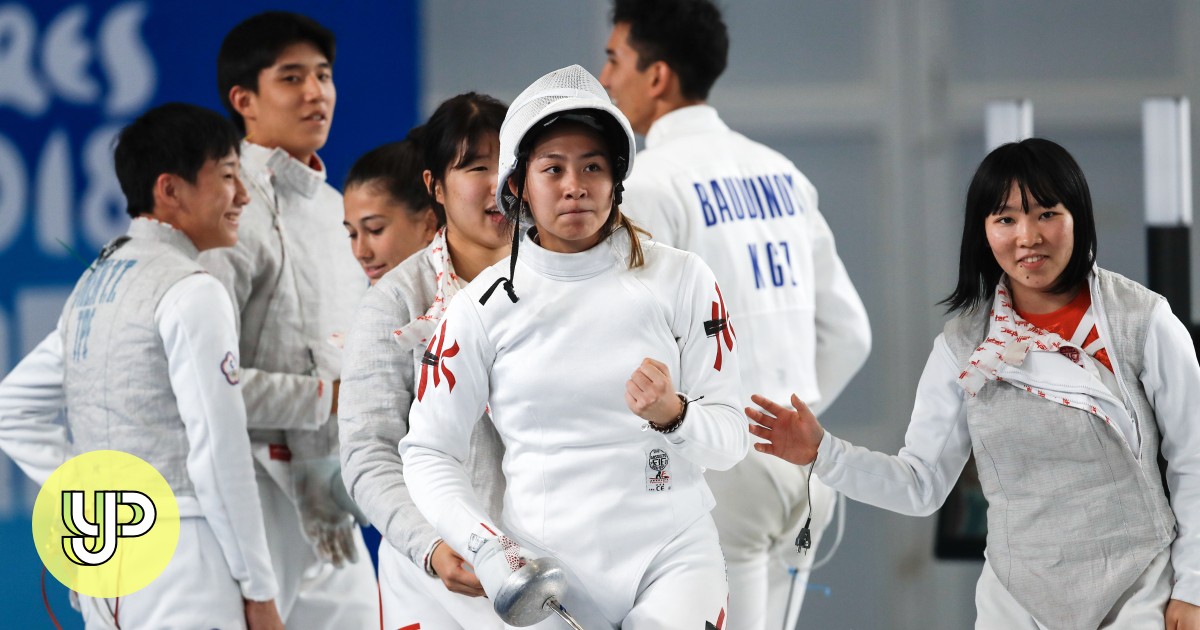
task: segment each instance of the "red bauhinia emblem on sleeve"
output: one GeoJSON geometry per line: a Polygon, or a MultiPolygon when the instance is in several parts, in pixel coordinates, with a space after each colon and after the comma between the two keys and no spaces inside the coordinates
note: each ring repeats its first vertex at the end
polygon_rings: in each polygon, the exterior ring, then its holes
{"type": "Polygon", "coordinates": [[[719,372],[722,368],[723,363],[722,348],[722,342],[731,352],[736,334],[728,319],[728,315],[719,286],[715,284],[718,300],[712,302],[712,319],[704,322],[704,328],[706,337],[716,337],[717,350],[714,367],[719,372]]]}
{"type": "Polygon", "coordinates": [[[455,384],[455,376],[442,361],[458,354],[459,347],[456,341],[450,348],[444,350],[445,332],[446,322],[443,321],[439,331],[430,342],[421,360],[421,373],[417,395],[418,402],[422,400],[431,371],[434,388],[439,387],[443,375],[451,392],[455,384]]]}

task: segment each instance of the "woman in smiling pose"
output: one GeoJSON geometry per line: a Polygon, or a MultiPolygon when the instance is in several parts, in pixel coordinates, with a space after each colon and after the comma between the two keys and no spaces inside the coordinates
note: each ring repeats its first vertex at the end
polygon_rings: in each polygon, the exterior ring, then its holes
{"type": "MultiPolygon", "coordinates": [[[[453,300],[424,356],[410,430],[400,448],[415,503],[450,546],[471,562],[489,598],[514,585],[513,573],[529,558],[552,554],[566,566],[570,588],[561,603],[587,628],[695,630],[709,624],[722,627],[728,587],[702,467],[727,469],[745,456],[749,440],[739,410],[735,338],[712,273],[697,256],[650,242],[619,210],[621,184],[632,165],[635,144],[629,124],[594,77],[576,65],[543,76],[518,96],[502,125],[497,201],[515,223],[521,217],[533,223],[509,260],[488,269],[453,300]],[[495,520],[474,495],[464,466],[473,424],[487,406],[505,445],[503,521],[495,520]]],[[[546,619],[537,627],[560,627],[557,619],[546,619]]]]}
{"type": "MultiPolygon", "coordinates": [[[[386,539],[379,552],[379,579],[384,627],[485,630],[504,627],[483,596],[478,579],[413,506],[397,445],[409,429],[409,407],[426,385],[413,377],[422,369],[422,357],[449,300],[480,272],[507,255],[512,230],[494,202],[500,126],[506,111],[505,105],[486,95],[467,93],[443,102],[416,135],[423,150],[423,172],[417,171],[440,226],[429,246],[403,261],[387,259],[393,265],[364,296],[347,339],[342,377],[339,423],[343,476],[351,496],[386,539]]],[[[467,468],[487,513],[498,517],[503,484],[499,461],[503,448],[490,419],[481,410],[473,419],[467,468]]]]}
{"type": "Polygon", "coordinates": [[[828,485],[857,500],[905,514],[929,515],[941,505],[973,451],[988,504],[987,560],[976,590],[977,629],[1032,630],[1040,629],[1153,628],[1196,630],[1200,622],[1200,404],[1200,369],[1189,333],[1163,298],[1137,283],[1095,265],[1096,235],[1089,187],[1075,160],[1059,145],[1041,138],[1000,146],[983,160],[968,190],[957,289],[944,301],[956,315],[936,340],[919,384],[905,447],[895,456],[869,451],[826,433],[804,404],[793,396],[791,410],[757,395],[752,399],[768,413],[747,408],[752,433],[769,441],[755,447],[799,465],[810,464],[828,485]],[[1159,453],[1167,462],[1160,472],[1159,453]]]}

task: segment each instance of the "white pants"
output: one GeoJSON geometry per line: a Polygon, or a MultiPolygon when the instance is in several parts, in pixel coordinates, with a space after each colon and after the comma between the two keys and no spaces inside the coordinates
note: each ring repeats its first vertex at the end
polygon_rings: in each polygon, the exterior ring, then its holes
{"type": "Polygon", "coordinates": [[[423,630],[502,630],[504,625],[494,611],[490,600],[484,597],[470,597],[449,591],[440,579],[431,577],[404,554],[396,550],[384,540],[379,547],[379,583],[384,629],[389,630],[400,628],[419,628],[423,630]]]}
{"type": "Polygon", "coordinates": [[[805,554],[797,552],[795,540],[808,517],[807,470],[752,449],[745,459],[728,471],[706,471],[705,477],[717,501],[713,514],[728,567],[729,587],[729,629],[734,630],[774,630],[795,628],[806,591],[810,572],[823,534],[833,515],[836,493],[813,476],[811,494],[814,506],[810,526],[812,544],[805,554]]]}
{"type": "MultiPolygon", "coordinates": [[[[1171,580],[1170,547],[1168,546],[1154,559],[1143,573],[1121,596],[1100,625],[1100,629],[1119,630],[1145,630],[1165,628],[1164,613],[1171,594],[1171,580]]],[[[1046,628],[1027,612],[1023,608],[1004,587],[996,576],[989,562],[985,562],[981,576],[977,584],[976,596],[977,616],[975,630],[1046,630],[1046,628]]]]}
{"type": "Polygon", "coordinates": [[[100,599],[79,595],[79,605],[87,630],[164,630],[204,628],[219,628],[223,630],[242,630],[246,629],[243,601],[238,584],[232,577],[219,545],[206,520],[200,516],[180,519],[180,534],[175,553],[162,574],[143,589],[121,598],[100,599]]]}
{"type": "Polygon", "coordinates": [[[379,594],[370,557],[359,530],[354,531],[359,560],[338,570],[328,563],[319,561],[310,543],[305,539],[297,510],[292,500],[256,461],[256,469],[260,500],[262,504],[270,556],[280,591],[276,601],[281,616],[289,630],[334,630],[375,628],[380,624],[379,594]]]}
{"type": "MultiPolygon", "coordinates": [[[[710,624],[719,630],[736,629],[728,624],[726,606],[728,591],[724,562],[721,556],[716,529],[710,517],[705,515],[663,546],[640,576],[633,602],[610,601],[616,595],[589,590],[567,566],[568,591],[561,604],[588,630],[702,630],[710,624]],[[602,608],[626,610],[622,618],[610,619],[600,612],[602,608]]],[[[568,630],[568,625],[555,614],[542,622],[530,627],[542,630],[568,630]]],[[[530,553],[541,554],[546,553],[525,541],[519,541],[530,553]]]]}

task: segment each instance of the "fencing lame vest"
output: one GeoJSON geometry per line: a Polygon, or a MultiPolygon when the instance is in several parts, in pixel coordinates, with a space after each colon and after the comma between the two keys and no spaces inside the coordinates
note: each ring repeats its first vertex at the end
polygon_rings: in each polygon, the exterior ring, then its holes
{"type": "MultiPolygon", "coordinates": [[[[1097,268],[1091,296],[1103,317],[1099,323],[1123,389],[1123,400],[1142,438],[1137,459],[1116,430],[1094,415],[1038,397],[1008,381],[989,381],[975,397],[967,399],[967,421],[982,487],[988,502],[987,556],[997,578],[1024,609],[1051,630],[1095,630],[1117,601],[1175,536],[1175,519],[1163,487],[1157,458],[1161,439],[1153,409],[1140,380],[1149,320],[1160,296],[1119,275],[1097,268]]],[[[987,332],[987,306],[948,322],[944,331],[951,350],[963,366],[987,332]]]]}
{"type": "Polygon", "coordinates": [[[189,443],[170,381],[166,352],[155,319],[155,309],[169,288],[191,274],[204,272],[196,259],[197,249],[183,232],[149,219],[134,219],[127,234],[106,246],[95,263],[84,273],[69,298],[63,316],[63,346],[67,419],[76,452],[110,449],[130,453],[148,462],[163,475],[176,496],[196,496],[185,466],[189,443]]]}

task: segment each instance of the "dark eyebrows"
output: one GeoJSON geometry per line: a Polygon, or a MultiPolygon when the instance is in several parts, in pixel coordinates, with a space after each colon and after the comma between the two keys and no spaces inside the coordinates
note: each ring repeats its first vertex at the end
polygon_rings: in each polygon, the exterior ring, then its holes
{"type": "MultiPolygon", "coordinates": [[[[559,153],[541,153],[533,157],[533,159],[550,159],[565,160],[568,158],[564,155],[559,153]]],[[[605,151],[597,150],[593,150],[582,155],[577,159],[584,160],[591,159],[595,157],[606,157],[605,151]]]]}
{"type": "MultiPolygon", "coordinates": [[[[291,63],[278,66],[275,67],[275,71],[278,73],[301,71],[307,70],[309,66],[304,63],[298,62],[296,63],[291,63]]],[[[324,61],[316,64],[316,68],[319,69],[328,70],[332,68],[331,63],[324,61]]]]}
{"type": "MultiPolygon", "coordinates": [[[[357,223],[364,224],[369,221],[374,220],[380,220],[386,218],[381,215],[373,214],[360,218],[357,223]]],[[[343,220],[343,226],[350,228],[354,228],[354,226],[351,222],[343,220]]]]}

